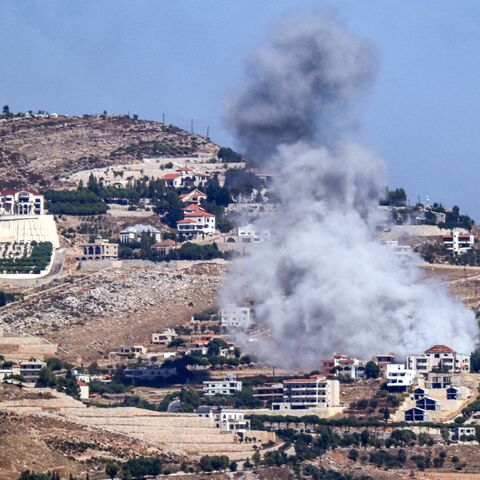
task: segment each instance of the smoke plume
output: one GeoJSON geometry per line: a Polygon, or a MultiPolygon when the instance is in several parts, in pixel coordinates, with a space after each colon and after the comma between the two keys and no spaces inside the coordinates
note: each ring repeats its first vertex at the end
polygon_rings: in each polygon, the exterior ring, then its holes
{"type": "MultiPolygon", "coordinates": [[[[355,142],[351,133],[356,106],[376,72],[376,61],[369,43],[350,34],[330,15],[292,16],[274,29],[267,42],[256,51],[249,64],[245,86],[228,106],[227,121],[247,155],[258,165],[275,171],[275,191],[281,200],[278,210],[257,222],[257,227],[269,229],[272,235],[268,243],[255,244],[248,255],[236,260],[229,271],[221,293],[222,306],[241,305],[247,300],[254,303],[257,324],[268,329],[271,338],[251,343],[260,357],[285,367],[318,368],[320,359],[329,357],[333,351],[369,358],[374,354],[394,351],[400,355],[420,352],[433,344],[446,343],[459,351],[470,352],[474,345],[478,330],[473,313],[452,298],[440,286],[423,281],[416,256],[401,259],[375,239],[375,220],[378,202],[385,190],[385,164],[374,153],[355,142]]],[[[248,325],[243,325],[238,338],[246,342],[248,325]]]]}

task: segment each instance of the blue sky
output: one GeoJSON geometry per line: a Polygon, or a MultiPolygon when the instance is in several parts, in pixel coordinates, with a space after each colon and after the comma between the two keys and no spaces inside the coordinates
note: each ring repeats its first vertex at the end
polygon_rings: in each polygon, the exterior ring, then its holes
{"type": "Polygon", "coordinates": [[[381,64],[378,78],[364,105],[361,136],[363,140],[383,156],[388,165],[390,186],[405,186],[412,201],[426,196],[449,205],[456,203],[480,221],[480,209],[476,197],[480,167],[479,156],[480,72],[480,1],[358,0],[317,1],[305,0],[120,0],[46,1],[1,0],[0,8],[0,104],[8,103],[13,111],[38,110],[71,114],[103,112],[136,113],[142,118],[161,120],[163,112],[167,121],[189,129],[191,117],[197,132],[204,134],[208,124],[213,139],[221,144],[234,144],[222,123],[223,101],[241,84],[245,59],[276,19],[292,11],[308,12],[323,7],[334,8],[350,30],[371,40],[376,47],[381,64]]]}

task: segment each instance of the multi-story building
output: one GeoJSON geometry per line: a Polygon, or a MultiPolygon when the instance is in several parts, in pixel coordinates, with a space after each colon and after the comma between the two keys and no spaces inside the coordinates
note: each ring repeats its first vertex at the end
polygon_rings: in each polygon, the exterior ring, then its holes
{"type": "Polygon", "coordinates": [[[272,403],[272,410],[299,410],[315,408],[323,408],[340,406],[340,382],[336,379],[331,379],[324,376],[317,375],[307,378],[285,380],[283,383],[283,398],[282,402],[276,402],[272,403]]]}
{"type": "Polygon", "coordinates": [[[282,402],[283,398],[283,383],[266,383],[258,386],[253,387],[253,396],[258,399],[266,403],[270,404],[274,402],[282,402]]]}
{"type": "Polygon", "coordinates": [[[470,355],[458,353],[446,345],[436,345],[426,350],[423,354],[408,356],[407,359],[407,366],[408,368],[416,371],[424,376],[431,372],[453,373],[454,372],[470,371],[470,355]]]}
{"type": "Polygon", "coordinates": [[[151,250],[152,254],[162,257],[166,256],[173,251],[181,247],[181,245],[173,240],[169,239],[165,239],[152,245],[151,250]]]}
{"type": "Polygon", "coordinates": [[[99,237],[92,242],[80,245],[80,247],[83,251],[82,255],[78,257],[78,260],[118,260],[118,244],[114,243],[110,243],[109,240],[103,239],[99,237]]]}
{"type": "Polygon", "coordinates": [[[464,233],[458,230],[454,229],[450,235],[443,236],[443,243],[447,250],[451,251],[456,254],[461,254],[466,252],[474,246],[475,240],[475,236],[469,233],[464,233]]]}
{"type": "Polygon", "coordinates": [[[387,389],[391,391],[405,392],[408,388],[416,382],[417,378],[417,373],[415,370],[409,369],[403,364],[388,364],[386,367],[387,389]]]}
{"type": "Polygon", "coordinates": [[[252,308],[248,307],[241,307],[229,306],[231,307],[226,307],[220,310],[221,324],[223,327],[232,328],[237,328],[241,326],[245,327],[251,325],[253,316],[252,308]]]}
{"type": "Polygon", "coordinates": [[[123,243],[138,242],[142,240],[143,235],[147,235],[157,242],[161,240],[161,234],[159,230],[155,227],[151,225],[143,224],[138,224],[131,226],[127,227],[120,232],[120,242],[123,243]]]}
{"type": "Polygon", "coordinates": [[[0,191],[0,215],[44,215],[44,196],[31,190],[25,190],[5,189],[0,191]]]}
{"type": "Polygon", "coordinates": [[[238,380],[235,375],[225,375],[222,380],[209,380],[203,382],[203,391],[206,396],[223,395],[232,395],[242,390],[242,382],[238,380]]]}
{"type": "Polygon", "coordinates": [[[184,219],[177,222],[177,229],[179,233],[189,236],[195,236],[200,234],[207,235],[211,235],[215,233],[216,224],[214,215],[207,212],[201,207],[196,204],[190,204],[184,210],[184,219]]]}
{"type": "Polygon", "coordinates": [[[343,354],[335,353],[334,354],[332,359],[321,360],[320,371],[323,373],[335,373],[354,379],[360,379],[365,377],[365,362],[356,358],[353,358],[343,354]]]}
{"type": "Polygon", "coordinates": [[[219,407],[205,406],[201,406],[195,411],[201,418],[208,418],[212,420],[215,427],[220,429],[223,431],[227,431],[242,436],[250,429],[250,420],[246,420],[244,412],[237,410],[219,407]]]}
{"type": "Polygon", "coordinates": [[[242,227],[238,227],[237,231],[238,233],[239,241],[245,243],[259,243],[264,242],[269,240],[271,236],[270,232],[268,230],[262,229],[252,224],[248,224],[242,227]]]}
{"type": "Polygon", "coordinates": [[[114,353],[114,355],[124,357],[138,357],[147,353],[147,348],[141,345],[123,346],[124,345],[117,347],[117,349],[114,353]]]}
{"type": "Polygon", "coordinates": [[[40,360],[36,359],[30,359],[32,360],[24,361],[20,362],[19,367],[19,373],[24,379],[25,383],[36,383],[39,377],[42,368],[46,367],[46,363],[40,360]]]}

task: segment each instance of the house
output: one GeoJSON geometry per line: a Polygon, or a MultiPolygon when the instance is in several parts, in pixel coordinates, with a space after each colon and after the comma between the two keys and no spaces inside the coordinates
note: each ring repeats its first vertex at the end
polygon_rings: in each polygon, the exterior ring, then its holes
{"type": "Polygon", "coordinates": [[[268,230],[262,229],[252,224],[248,224],[242,227],[238,227],[237,232],[240,242],[245,243],[259,243],[264,242],[270,240],[271,234],[268,230]]]}
{"type": "Polygon", "coordinates": [[[449,428],[449,436],[451,441],[456,442],[467,442],[471,441],[476,440],[476,430],[475,426],[457,426],[449,428]]]}
{"type": "Polygon", "coordinates": [[[25,383],[36,383],[39,377],[40,372],[45,366],[46,368],[46,363],[40,360],[31,358],[33,359],[23,361],[19,363],[19,367],[18,372],[24,379],[25,383]]]}
{"type": "Polygon", "coordinates": [[[442,240],[444,245],[447,249],[455,254],[461,254],[466,252],[472,249],[474,245],[475,241],[475,236],[469,233],[464,233],[456,229],[455,229],[448,235],[443,235],[442,240]]]}
{"type": "Polygon", "coordinates": [[[245,413],[239,410],[229,409],[220,407],[204,406],[199,406],[196,411],[197,415],[203,418],[208,418],[212,420],[215,427],[225,432],[229,432],[243,436],[250,428],[250,420],[245,420],[245,413]]]}
{"type": "Polygon", "coordinates": [[[112,243],[105,239],[98,237],[92,242],[80,245],[80,247],[83,251],[83,254],[76,259],[80,260],[118,260],[118,244],[112,243]]]}
{"type": "Polygon", "coordinates": [[[407,356],[407,365],[409,369],[412,369],[425,376],[429,373],[435,371],[449,373],[465,371],[466,372],[470,371],[470,355],[458,353],[446,345],[435,345],[419,355],[407,356]]]}
{"type": "Polygon", "coordinates": [[[301,378],[285,380],[283,383],[283,398],[281,402],[272,402],[272,410],[300,410],[314,408],[323,408],[340,406],[340,382],[336,379],[331,379],[324,376],[317,375],[307,378],[301,378]]]}
{"type": "Polygon", "coordinates": [[[461,378],[459,374],[445,373],[436,373],[432,372],[427,374],[425,380],[425,384],[426,388],[435,389],[445,389],[451,386],[460,387],[462,382],[461,378]]]}
{"type": "Polygon", "coordinates": [[[170,344],[173,339],[177,337],[177,335],[174,329],[167,329],[160,333],[152,333],[152,338],[151,342],[155,344],[166,345],[170,344]]]}
{"type": "Polygon", "coordinates": [[[190,204],[184,209],[184,219],[177,222],[177,229],[179,233],[189,236],[195,236],[199,234],[208,235],[215,233],[216,224],[214,215],[205,211],[202,207],[192,203],[190,204]]]}
{"type": "Polygon", "coordinates": [[[251,307],[242,307],[228,306],[220,310],[221,326],[228,328],[237,328],[241,326],[245,327],[250,325],[252,322],[253,313],[251,307]]]}
{"type": "Polygon", "coordinates": [[[89,398],[89,384],[80,380],[77,380],[77,385],[79,389],[80,395],[80,399],[83,400],[88,400],[89,398]]]}
{"type": "Polygon", "coordinates": [[[151,250],[153,254],[159,256],[164,257],[174,250],[180,248],[180,244],[171,239],[167,239],[156,243],[151,246],[151,250]]]}
{"type": "Polygon", "coordinates": [[[416,400],[415,403],[416,408],[419,408],[428,411],[437,411],[441,409],[440,401],[426,396],[416,400]]]}
{"type": "Polygon", "coordinates": [[[161,234],[159,230],[155,227],[147,224],[135,224],[137,225],[130,226],[124,229],[120,233],[120,243],[140,242],[143,236],[147,235],[151,238],[156,242],[161,241],[161,234]]]}
{"type": "Polygon", "coordinates": [[[171,376],[176,375],[176,368],[170,368],[154,365],[149,365],[145,366],[130,367],[125,369],[124,374],[127,378],[131,378],[133,380],[151,381],[160,378],[167,378],[171,376]]]}
{"type": "Polygon", "coordinates": [[[418,387],[414,389],[413,394],[413,399],[416,400],[423,398],[428,395],[428,390],[424,388],[418,387]]]}
{"type": "Polygon", "coordinates": [[[461,387],[450,386],[446,388],[446,396],[447,400],[461,400],[465,398],[468,398],[471,394],[470,389],[466,387],[463,386],[461,387]]]}
{"type": "Polygon", "coordinates": [[[0,190],[0,216],[5,215],[44,215],[44,196],[35,191],[30,190],[2,189],[4,190],[0,190]]]}
{"type": "Polygon", "coordinates": [[[365,378],[365,362],[358,359],[349,357],[346,355],[338,353],[334,353],[332,359],[320,360],[320,371],[325,374],[332,373],[336,373],[354,379],[365,378]]]}
{"type": "Polygon", "coordinates": [[[179,196],[181,202],[186,203],[193,203],[199,205],[201,204],[201,202],[207,199],[207,195],[199,190],[195,189],[190,192],[183,194],[179,196]]]}
{"type": "Polygon", "coordinates": [[[417,378],[417,371],[408,368],[403,364],[388,364],[386,370],[387,387],[389,391],[405,392],[410,386],[416,382],[417,378]]]}
{"type": "Polygon", "coordinates": [[[266,383],[258,386],[253,387],[253,396],[261,401],[270,403],[277,402],[282,402],[283,398],[283,383],[266,383]]]}
{"type": "Polygon", "coordinates": [[[182,181],[183,177],[182,174],[178,173],[166,173],[161,178],[164,182],[166,187],[176,188],[180,188],[182,185],[182,181]]]}
{"type": "Polygon", "coordinates": [[[115,355],[119,356],[123,356],[135,358],[142,354],[146,354],[147,352],[147,348],[141,345],[135,345],[131,346],[119,346],[115,352],[115,355]]]}
{"type": "Polygon", "coordinates": [[[384,375],[386,373],[387,365],[395,363],[395,354],[392,352],[388,352],[390,353],[384,354],[375,355],[374,360],[377,364],[380,370],[384,375]]]}
{"type": "Polygon", "coordinates": [[[242,382],[238,380],[235,375],[225,375],[222,380],[209,380],[203,382],[203,389],[205,396],[226,395],[232,395],[242,390],[242,382]]]}
{"type": "Polygon", "coordinates": [[[213,411],[213,418],[215,427],[221,430],[243,435],[246,431],[250,430],[250,420],[245,420],[245,413],[238,410],[222,408],[213,411]]]}
{"type": "Polygon", "coordinates": [[[427,422],[428,420],[428,415],[427,411],[417,407],[413,407],[409,409],[407,409],[404,413],[404,418],[406,422],[427,422]]]}

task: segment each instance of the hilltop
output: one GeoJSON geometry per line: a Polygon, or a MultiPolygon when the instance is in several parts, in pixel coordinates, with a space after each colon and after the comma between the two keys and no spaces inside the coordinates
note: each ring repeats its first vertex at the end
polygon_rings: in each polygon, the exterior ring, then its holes
{"type": "Polygon", "coordinates": [[[78,171],[119,164],[136,163],[147,157],[177,157],[199,153],[216,154],[218,147],[207,138],[184,131],[172,125],[165,125],[159,122],[138,119],[127,116],[93,115],[73,116],[55,115],[15,115],[0,118],[0,175],[2,186],[17,187],[51,187],[59,183],[61,178],[78,171]]]}

